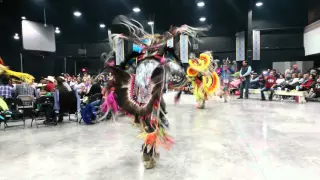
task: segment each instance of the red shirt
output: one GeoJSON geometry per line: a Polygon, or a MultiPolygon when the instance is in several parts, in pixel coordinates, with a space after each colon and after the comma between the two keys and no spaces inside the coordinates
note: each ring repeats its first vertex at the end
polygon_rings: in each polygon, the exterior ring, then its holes
{"type": "Polygon", "coordinates": [[[55,87],[54,83],[51,82],[47,83],[47,84],[45,88],[46,91],[49,92],[53,92],[55,87]]]}
{"type": "Polygon", "coordinates": [[[300,86],[303,87],[307,89],[310,89],[313,82],[314,81],[310,79],[304,84],[300,86]]]}
{"type": "Polygon", "coordinates": [[[265,87],[269,89],[270,88],[275,84],[276,84],[276,77],[272,76],[268,76],[270,77],[267,77],[265,85],[265,87]]]}

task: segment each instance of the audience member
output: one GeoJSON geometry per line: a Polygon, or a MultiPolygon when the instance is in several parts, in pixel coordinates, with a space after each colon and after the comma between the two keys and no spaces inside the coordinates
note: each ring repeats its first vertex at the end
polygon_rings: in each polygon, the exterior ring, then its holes
{"type": "Polygon", "coordinates": [[[260,84],[260,77],[256,74],[258,73],[253,73],[251,76],[250,85],[250,89],[259,89],[261,87],[260,84]]]}
{"type": "Polygon", "coordinates": [[[312,74],[308,77],[310,78],[304,83],[300,85],[299,90],[302,91],[307,91],[314,87],[316,83],[316,76],[312,74]]]}
{"type": "Polygon", "coordinates": [[[299,77],[298,79],[297,74],[293,73],[295,74],[292,74],[292,78],[288,81],[286,83],[285,88],[289,89],[287,90],[292,90],[296,88],[297,85],[299,85],[299,77]]]}
{"type": "Polygon", "coordinates": [[[74,90],[76,90],[79,94],[83,94],[85,90],[85,85],[81,80],[81,78],[77,78],[77,82],[74,86],[74,90]]]}
{"type": "Polygon", "coordinates": [[[4,84],[0,85],[0,96],[4,98],[5,99],[12,98],[14,95],[14,90],[12,85],[10,85],[10,81],[12,81],[8,78],[10,77],[4,76],[3,75],[2,82],[4,84]]]}
{"type": "Polygon", "coordinates": [[[274,72],[270,72],[270,75],[267,77],[265,77],[266,83],[265,82],[265,86],[262,90],[261,88],[261,100],[263,101],[267,100],[265,98],[264,92],[266,91],[270,91],[271,92],[269,96],[269,101],[272,101],[273,96],[274,92],[274,88],[276,84],[276,78],[273,73],[274,72]]]}
{"type": "Polygon", "coordinates": [[[89,96],[97,94],[100,94],[102,91],[101,85],[99,81],[93,80],[92,85],[88,93],[86,94],[89,96]]]}
{"type": "Polygon", "coordinates": [[[65,81],[60,77],[59,76],[56,80],[57,84],[55,88],[56,89],[60,92],[69,92],[68,88],[65,86],[63,82],[65,81]]]}
{"type": "Polygon", "coordinates": [[[276,86],[282,88],[285,84],[285,80],[284,75],[280,75],[280,76],[276,81],[276,86]]]}
{"type": "MultiPolygon", "coordinates": [[[[69,84],[66,80],[66,78],[62,76],[58,77],[63,81],[63,85],[66,87],[69,92],[73,90],[72,89],[69,84]]],[[[68,77],[67,76],[67,78],[68,78],[68,77]]]]}
{"type": "Polygon", "coordinates": [[[240,97],[237,99],[243,99],[243,92],[245,88],[245,98],[248,99],[249,95],[250,78],[250,74],[252,69],[251,66],[250,67],[245,59],[242,63],[242,69],[241,67],[239,76],[242,82],[241,81],[240,88],[240,97]]]}
{"type": "Polygon", "coordinates": [[[307,96],[306,97],[307,101],[308,100],[315,98],[319,98],[320,96],[320,76],[317,80],[317,81],[313,88],[311,88],[307,96]]]}
{"type": "Polygon", "coordinates": [[[313,69],[311,69],[310,72],[310,74],[312,74],[316,76],[317,76],[317,70],[313,69]]]}
{"type": "Polygon", "coordinates": [[[49,76],[46,78],[44,79],[48,82],[46,82],[45,91],[53,93],[51,92],[54,92],[55,86],[54,81],[55,83],[55,80],[53,76],[49,76]]]}
{"type": "Polygon", "coordinates": [[[293,67],[292,72],[293,73],[297,74],[301,73],[301,70],[298,69],[298,65],[296,64],[295,64],[291,67],[293,67]]]}
{"type": "Polygon", "coordinates": [[[90,75],[85,71],[82,73],[84,74],[83,77],[83,82],[86,82],[91,79],[90,75]]]}
{"type": "Polygon", "coordinates": [[[302,84],[304,84],[307,80],[308,82],[309,77],[309,74],[304,74],[302,78],[300,78],[299,83],[302,84]]]}
{"type": "Polygon", "coordinates": [[[15,93],[16,97],[21,96],[30,96],[38,98],[39,96],[39,95],[36,90],[36,89],[31,86],[34,83],[32,82],[29,84],[25,82],[22,83],[17,85],[16,84],[15,93]]]}

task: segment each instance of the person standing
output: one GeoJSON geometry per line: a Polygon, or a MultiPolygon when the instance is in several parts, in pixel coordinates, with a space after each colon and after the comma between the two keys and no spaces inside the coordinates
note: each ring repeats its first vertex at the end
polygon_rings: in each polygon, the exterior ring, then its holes
{"type": "Polygon", "coordinates": [[[261,100],[263,101],[267,100],[265,98],[264,92],[266,91],[270,91],[271,92],[269,97],[269,101],[272,101],[273,96],[274,92],[274,88],[276,85],[276,80],[277,80],[275,76],[274,77],[274,72],[270,72],[270,75],[267,77],[265,77],[266,83],[265,81],[265,86],[262,90],[261,88],[261,100]]]}
{"type": "Polygon", "coordinates": [[[249,66],[247,61],[245,59],[242,63],[242,66],[240,70],[240,74],[239,76],[241,81],[240,88],[240,97],[237,99],[243,99],[243,91],[245,88],[245,98],[248,99],[249,94],[250,78],[250,74],[252,70],[251,66],[249,66]]]}

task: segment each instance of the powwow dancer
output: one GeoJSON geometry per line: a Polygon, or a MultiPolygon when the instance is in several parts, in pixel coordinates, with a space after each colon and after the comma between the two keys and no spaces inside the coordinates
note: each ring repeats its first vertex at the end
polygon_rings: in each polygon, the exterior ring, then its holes
{"type": "Polygon", "coordinates": [[[193,93],[195,97],[198,104],[197,107],[202,110],[205,106],[205,101],[211,96],[212,96],[219,86],[219,78],[216,72],[215,71],[217,67],[217,65],[213,59],[211,53],[212,52],[205,52],[201,54],[200,53],[200,58],[194,58],[190,60],[189,61],[189,66],[187,70],[187,75],[189,79],[192,83],[193,88],[193,93]]]}
{"type": "Polygon", "coordinates": [[[114,51],[116,50],[115,45],[119,39],[128,40],[142,47],[141,53],[134,53],[121,64],[121,68],[110,66],[106,67],[104,73],[108,73],[111,69],[116,80],[114,83],[115,91],[119,108],[127,114],[136,117],[136,121],[140,123],[143,132],[137,137],[145,138],[142,147],[144,167],[148,169],[153,168],[156,164],[156,157],[158,157],[157,148],[162,145],[165,149],[170,149],[173,143],[172,139],[167,132],[168,122],[165,116],[166,112],[165,108],[165,104],[162,97],[165,84],[168,83],[169,88],[178,87],[182,86],[187,82],[185,74],[180,61],[174,53],[174,49],[167,48],[167,40],[179,34],[184,34],[196,38],[197,33],[207,29],[205,28],[193,28],[186,25],[179,27],[173,27],[167,32],[162,35],[158,34],[149,34],[144,30],[142,25],[136,21],[123,16],[119,16],[113,21],[114,25],[122,25],[127,27],[130,32],[130,37],[120,34],[111,34],[110,41],[114,51]],[[127,67],[131,64],[137,67],[127,67]],[[125,71],[125,67],[131,71],[125,71]],[[134,58],[134,63],[131,62],[134,58]]]}
{"type": "Polygon", "coordinates": [[[230,87],[231,77],[234,72],[233,68],[232,70],[232,65],[229,59],[223,61],[223,64],[220,76],[221,81],[220,84],[221,89],[222,93],[220,97],[223,96],[224,98],[224,102],[227,102],[227,99],[230,94],[229,85],[230,87]]]}

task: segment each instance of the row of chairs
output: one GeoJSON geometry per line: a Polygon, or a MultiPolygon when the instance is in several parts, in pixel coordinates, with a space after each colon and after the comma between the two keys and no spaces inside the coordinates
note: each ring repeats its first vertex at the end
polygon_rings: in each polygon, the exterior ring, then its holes
{"type": "Polygon", "coordinates": [[[0,120],[0,128],[2,123],[4,126],[4,131],[8,127],[8,123],[12,122],[23,121],[23,126],[25,129],[25,123],[26,117],[31,118],[31,128],[35,124],[37,128],[43,123],[39,123],[39,121],[47,121],[47,125],[53,124],[51,125],[56,125],[59,117],[63,117],[63,115],[67,113],[69,116],[69,120],[71,120],[70,114],[75,114],[77,118],[75,121],[78,122],[78,100],[74,91],[70,92],[63,92],[59,93],[59,97],[48,97],[44,96],[37,99],[31,96],[19,96],[16,98],[11,98],[5,100],[11,113],[8,115],[6,111],[0,111],[0,115],[6,118],[2,119],[4,120],[0,120]],[[57,112],[54,111],[54,107],[58,104],[60,110],[57,112]]]}

